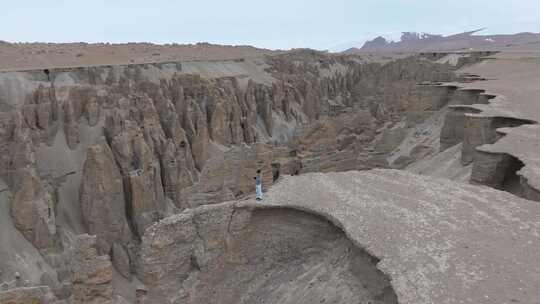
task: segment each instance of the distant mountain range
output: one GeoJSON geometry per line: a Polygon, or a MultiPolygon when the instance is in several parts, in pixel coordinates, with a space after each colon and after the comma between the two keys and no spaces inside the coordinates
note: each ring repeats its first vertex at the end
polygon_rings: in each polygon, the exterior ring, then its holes
{"type": "Polygon", "coordinates": [[[424,33],[408,32],[403,32],[400,41],[389,41],[381,36],[367,42],[360,48],[351,48],[343,52],[346,53],[371,52],[412,52],[435,51],[455,51],[475,49],[476,50],[494,50],[506,48],[521,48],[526,49],[533,48],[540,48],[540,34],[532,33],[523,33],[507,35],[474,35],[483,30],[481,29],[448,36],[424,33]]]}

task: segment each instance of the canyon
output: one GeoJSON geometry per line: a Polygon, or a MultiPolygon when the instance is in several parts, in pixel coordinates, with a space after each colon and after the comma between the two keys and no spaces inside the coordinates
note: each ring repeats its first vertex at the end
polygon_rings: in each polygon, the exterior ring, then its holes
{"type": "Polygon", "coordinates": [[[86,55],[59,62],[61,56],[5,68],[0,73],[0,303],[393,303],[500,303],[537,301],[540,277],[538,220],[540,193],[537,155],[539,110],[536,101],[540,71],[540,52],[499,50],[427,52],[378,56],[367,54],[335,54],[305,49],[278,52],[251,48],[202,45],[210,55],[148,61],[147,52],[127,63],[113,57],[80,64],[86,55]],[[253,199],[254,176],[261,169],[265,199],[261,204],[253,199]]]}

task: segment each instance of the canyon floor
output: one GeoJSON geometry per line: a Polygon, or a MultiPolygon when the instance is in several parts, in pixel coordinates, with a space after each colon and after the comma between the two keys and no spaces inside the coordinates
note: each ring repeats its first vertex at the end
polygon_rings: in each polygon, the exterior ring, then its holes
{"type": "Polygon", "coordinates": [[[427,52],[333,54],[311,50],[271,51],[246,46],[122,44],[0,44],[0,303],[138,303],[540,303],[539,219],[540,210],[539,107],[540,49],[534,43],[485,49],[427,52]],[[261,203],[253,200],[253,175],[261,169],[266,198],[261,203]]]}

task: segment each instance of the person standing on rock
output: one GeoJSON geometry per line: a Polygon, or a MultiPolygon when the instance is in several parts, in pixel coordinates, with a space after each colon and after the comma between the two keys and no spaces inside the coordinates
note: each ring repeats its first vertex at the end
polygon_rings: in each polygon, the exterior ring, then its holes
{"type": "Polygon", "coordinates": [[[257,174],[255,178],[254,176],[255,181],[256,191],[256,200],[258,201],[262,201],[263,197],[262,187],[262,183],[261,170],[257,170],[257,174]]]}

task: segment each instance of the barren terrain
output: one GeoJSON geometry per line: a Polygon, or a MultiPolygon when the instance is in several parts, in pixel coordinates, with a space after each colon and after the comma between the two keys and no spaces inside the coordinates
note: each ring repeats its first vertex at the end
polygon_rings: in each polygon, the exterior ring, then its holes
{"type": "MultiPolygon", "coordinates": [[[[272,51],[243,46],[122,44],[0,44],[0,303],[108,304],[195,303],[531,303],[539,302],[538,215],[540,211],[539,107],[540,49],[531,35],[496,36],[497,40],[514,42],[495,47],[474,44],[474,50],[422,51],[405,43],[393,47],[400,50],[336,54],[311,50],[272,51]],[[261,202],[253,201],[253,177],[261,169],[265,199],[261,202]]],[[[470,41],[467,34],[449,40],[470,41]]]]}
{"type": "Polygon", "coordinates": [[[28,70],[52,68],[109,65],[132,64],[163,62],[192,61],[199,61],[208,60],[212,61],[231,60],[246,58],[257,58],[267,54],[273,54],[278,52],[249,46],[226,46],[203,43],[188,45],[173,44],[169,45],[159,45],[148,43],[107,44],[72,43],[57,44],[53,43],[12,43],[0,42],[0,70],[28,70]]]}

